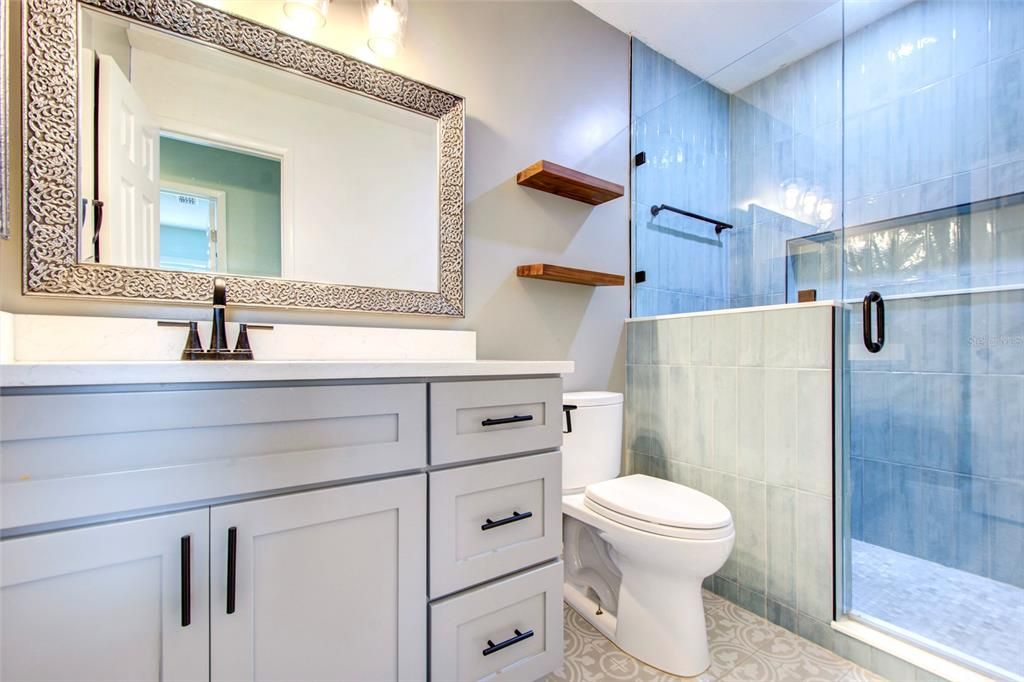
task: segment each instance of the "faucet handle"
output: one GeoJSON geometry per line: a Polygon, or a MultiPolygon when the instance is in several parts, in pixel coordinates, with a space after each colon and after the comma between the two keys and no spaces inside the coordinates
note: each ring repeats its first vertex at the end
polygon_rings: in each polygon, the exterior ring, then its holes
{"type": "Polygon", "coordinates": [[[195,321],[189,321],[188,324],[189,329],[186,343],[181,355],[181,360],[191,360],[195,359],[196,354],[200,354],[204,352],[198,330],[198,323],[195,321]]]}
{"type": "Polygon", "coordinates": [[[254,356],[248,337],[248,327],[247,323],[240,323],[234,351],[236,359],[243,360],[252,360],[254,356]]]}

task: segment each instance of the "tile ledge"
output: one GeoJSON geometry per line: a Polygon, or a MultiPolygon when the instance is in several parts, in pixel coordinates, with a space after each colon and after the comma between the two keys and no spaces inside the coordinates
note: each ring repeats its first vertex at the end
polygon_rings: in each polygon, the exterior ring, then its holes
{"type": "Polygon", "coordinates": [[[801,309],[819,307],[838,307],[842,303],[832,300],[822,300],[813,302],[799,303],[790,303],[760,306],[755,306],[739,308],[726,308],[708,311],[689,312],[627,318],[624,322],[628,323],[681,318],[699,317],[781,310],[801,309]]]}
{"type": "MultiPolygon", "coordinates": [[[[832,629],[895,657],[925,671],[954,682],[991,682],[992,678],[973,669],[964,666],[948,658],[909,643],[903,639],[887,633],[880,629],[848,617],[831,622],[832,629]]],[[[1005,673],[1010,680],[1019,680],[1019,677],[1000,671],[1005,673]]]]}

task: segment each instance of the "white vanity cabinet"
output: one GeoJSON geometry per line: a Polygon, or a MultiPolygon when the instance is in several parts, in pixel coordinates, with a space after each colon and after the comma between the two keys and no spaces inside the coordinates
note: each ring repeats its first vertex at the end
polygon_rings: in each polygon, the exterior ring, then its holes
{"type": "Polygon", "coordinates": [[[2,623],[0,653],[0,679],[12,682],[74,682],[85,680],[136,682],[167,680],[197,681],[209,678],[209,510],[197,510],[7,540],[0,543],[0,616],[2,623]]]}
{"type": "Polygon", "coordinates": [[[426,678],[426,600],[424,580],[426,568],[426,475],[417,475],[219,506],[211,509],[211,674],[213,681],[268,680],[418,680],[426,678]]]}
{"type": "Polygon", "coordinates": [[[5,682],[188,680],[218,682],[258,680],[533,680],[557,669],[562,657],[560,522],[561,379],[534,371],[524,376],[225,383],[3,389],[0,395],[0,477],[4,539],[0,543],[0,678],[5,682]]]}

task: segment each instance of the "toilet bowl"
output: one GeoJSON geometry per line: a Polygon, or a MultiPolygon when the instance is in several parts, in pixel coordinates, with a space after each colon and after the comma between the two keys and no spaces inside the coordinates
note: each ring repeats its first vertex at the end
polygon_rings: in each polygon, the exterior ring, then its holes
{"type": "Polygon", "coordinates": [[[622,394],[598,392],[565,393],[564,404],[577,406],[571,413],[572,428],[563,443],[563,533],[565,572],[564,595],[567,602],[603,634],[629,654],[651,666],[679,676],[697,676],[710,666],[701,587],[704,578],[722,568],[733,547],[735,535],[731,514],[726,507],[712,497],[676,483],[644,475],[619,476],[622,405],[622,394]]]}

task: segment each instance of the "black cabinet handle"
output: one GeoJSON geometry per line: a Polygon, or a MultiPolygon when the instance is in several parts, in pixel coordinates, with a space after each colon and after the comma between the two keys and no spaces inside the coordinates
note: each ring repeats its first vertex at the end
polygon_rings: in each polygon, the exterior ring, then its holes
{"type": "Polygon", "coordinates": [[[236,600],[236,566],[237,544],[237,527],[229,527],[228,532],[227,571],[227,585],[226,614],[232,614],[235,612],[236,600]]]}
{"type": "Polygon", "coordinates": [[[514,629],[514,636],[495,645],[492,640],[487,640],[488,647],[482,651],[483,656],[487,656],[519,642],[534,636],[534,630],[529,630],[522,632],[518,629],[514,629]]]}
{"type": "Polygon", "coordinates": [[[491,419],[484,419],[480,424],[485,427],[489,426],[513,423],[524,422],[533,420],[533,415],[522,415],[520,416],[516,416],[491,419]]]}
{"type": "Polygon", "coordinates": [[[862,310],[863,336],[864,345],[870,353],[878,353],[885,344],[885,318],[884,301],[881,295],[876,291],[872,291],[863,298],[862,310]],[[877,327],[877,341],[873,337],[871,310],[872,303],[875,305],[875,319],[877,327]]]}
{"type": "Polygon", "coordinates": [[[493,522],[490,518],[486,519],[486,523],[481,526],[481,530],[485,531],[491,529],[529,518],[533,516],[532,512],[519,513],[514,510],[512,515],[493,522]]]}
{"type": "Polygon", "coordinates": [[[187,535],[180,538],[181,606],[181,626],[186,627],[190,625],[191,619],[191,536],[187,535]]]}

